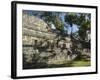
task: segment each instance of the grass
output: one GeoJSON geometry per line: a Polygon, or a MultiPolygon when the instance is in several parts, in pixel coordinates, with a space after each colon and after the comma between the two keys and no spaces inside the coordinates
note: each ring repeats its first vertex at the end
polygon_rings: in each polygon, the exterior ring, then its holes
{"type": "Polygon", "coordinates": [[[79,61],[71,61],[66,63],[60,64],[52,64],[47,67],[51,68],[64,67],[81,67],[90,66],[91,65],[90,61],[87,61],[81,60],[79,61]]]}
{"type": "Polygon", "coordinates": [[[73,67],[77,67],[90,66],[91,65],[90,61],[81,60],[79,61],[72,61],[71,66],[73,67]]]}
{"type": "Polygon", "coordinates": [[[84,56],[80,56],[75,59],[71,61],[66,61],[68,62],[65,61],[60,64],[59,63],[53,64],[40,63],[34,64],[30,64],[29,66],[29,64],[24,66],[24,69],[32,69],[45,68],[53,68],[66,67],[84,67],[91,66],[91,62],[89,58],[89,61],[88,59],[83,57],[84,56]]]}
{"type": "Polygon", "coordinates": [[[66,63],[60,64],[50,64],[48,65],[38,64],[34,66],[30,65],[32,66],[24,67],[24,69],[32,69],[45,68],[54,68],[67,67],[83,67],[90,66],[91,65],[90,61],[80,60],[72,60],[74,61],[70,61],[66,63]]]}

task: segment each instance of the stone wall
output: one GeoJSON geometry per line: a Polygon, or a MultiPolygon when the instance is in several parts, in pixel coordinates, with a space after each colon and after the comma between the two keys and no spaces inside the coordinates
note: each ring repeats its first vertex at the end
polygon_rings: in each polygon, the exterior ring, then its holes
{"type": "Polygon", "coordinates": [[[42,60],[37,59],[37,63],[41,61],[45,61],[46,64],[60,64],[64,62],[66,62],[72,59],[71,57],[70,59],[71,55],[68,55],[68,50],[72,44],[71,45],[71,41],[70,38],[66,37],[65,38],[64,40],[60,40],[57,44],[57,34],[55,33],[48,32],[48,29],[46,27],[48,26],[43,20],[38,18],[34,16],[30,16],[26,14],[23,14],[22,21],[23,25],[22,26],[22,34],[23,38],[22,36],[23,40],[22,38],[23,48],[23,54],[24,62],[29,63],[35,62],[33,60],[35,59],[34,54],[36,57],[36,55],[40,57],[37,57],[41,59],[42,60]]]}

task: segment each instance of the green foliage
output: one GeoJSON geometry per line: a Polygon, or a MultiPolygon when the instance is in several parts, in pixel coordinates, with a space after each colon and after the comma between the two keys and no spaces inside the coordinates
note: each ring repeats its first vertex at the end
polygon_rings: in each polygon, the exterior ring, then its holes
{"type": "Polygon", "coordinates": [[[44,12],[42,16],[44,17],[44,19],[47,23],[52,21],[53,19],[52,12],[44,12]]]}
{"type": "Polygon", "coordinates": [[[63,26],[64,26],[62,21],[59,16],[60,13],[56,12],[44,12],[42,15],[43,18],[46,23],[49,24],[51,22],[55,25],[56,29],[60,30],[58,31],[63,31],[64,30],[63,26]]]}
{"type": "Polygon", "coordinates": [[[69,27],[72,27],[74,23],[75,24],[77,21],[77,17],[75,13],[70,13],[66,14],[65,18],[65,22],[71,26],[69,27]]]}
{"type": "Polygon", "coordinates": [[[85,41],[86,35],[87,37],[86,31],[89,30],[90,30],[90,21],[88,20],[86,21],[85,21],[81,24],[81,28],[80,26],[78,33],[79,31],[79,35],[81,39],[85,41]]]}
{"type": "Polygon", "coordinates": [[[64,28],[62,27],[64,26],[62,22],[59,17],[55,17],[53,20],[53,22],[56,28],[57,29],[61,31],[63,31],[64,28]]]}
{"type": "MultiPolygon", "coordinates": [[[[65,17],[65,22],[70,25],[70,27],[74,26],[72,25],[75,24],[79,26],[79,30],[78,33],[81,40],[85,40],[87,34],[86,33],[87,30],[90,30],[91,24],[90,26],[91,20],[91,15],[86,13],[67,13],[65,17]]],[[[71,35],[72,35],[72,34],[71,33],[71,35]]]]}

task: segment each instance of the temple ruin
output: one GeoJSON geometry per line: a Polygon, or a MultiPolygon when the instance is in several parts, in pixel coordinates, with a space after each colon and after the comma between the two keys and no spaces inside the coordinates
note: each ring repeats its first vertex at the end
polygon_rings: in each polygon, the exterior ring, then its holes
{"type": "Polygon", "coordinates": [[[69,61],[75,58],[76,56],[74,53],[72,56],[70,49],[71,45],[72,47],[71,39],[68,37],[63,37],[59,35],[55,32],[52,32],[52,30],[50,30],[50,26],[49,26],[41,19],[32,15],[23,14],[22,19],[22,39],[23,53],[24,57],[23,55],[24,64],[28,63],[33,64],[38,63],[36,64],[44,62],[47,64],[61,64],[65,62],[69,61]],[[36,56],[37,55],[39,56],[36,56]]]}

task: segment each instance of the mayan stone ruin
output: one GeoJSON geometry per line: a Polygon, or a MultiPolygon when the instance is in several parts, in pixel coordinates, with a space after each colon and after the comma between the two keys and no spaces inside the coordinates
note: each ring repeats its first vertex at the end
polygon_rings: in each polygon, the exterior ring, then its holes
{"type": "Polygon", "coordinates": [[[37,17],[25,14],[23,14],[22,19],[23,22],[21,23],[23,24],[22,27],[22,39],[23,53],[24,57],[23,55],[24,64],[28,63],[32,64],[32,63],[36,65],[37,64],[38,66],[38,63],[43,63],[43,62],[47,64],[61,64],[65,62],[66,60],[66,62],[71,60],[75,58],[77,56],[75,55],[71,55],[70,46],[71,48],[72,42],[71,44],[71,39],[68,37],[63,37],[63,39],[60,35],[58,36],[57,37],[57,33],[50,31],[48,29],[49,26],[41,19],[37,18],[37,17]],[[70,55],[69,53],[70,50],[70,55]]]}

